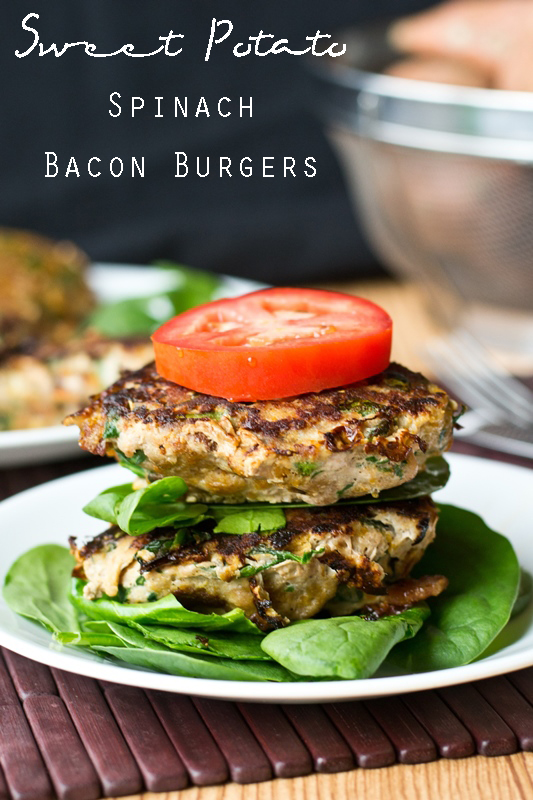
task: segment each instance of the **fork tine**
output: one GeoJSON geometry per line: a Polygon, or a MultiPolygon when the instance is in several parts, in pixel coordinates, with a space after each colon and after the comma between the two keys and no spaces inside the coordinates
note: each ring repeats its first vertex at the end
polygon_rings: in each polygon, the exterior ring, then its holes
{"type": "MultiPolygon", "coordinates": [[[[495,412],[502,418],[513,418],[518,425],[529,426],[533,421],[533,407],[522,396],[517,403],[513,390],[514,379],[509,376],[510,384],[501,374],[493,374],[482,347],[476,343],[471,348],[467,335],[465,348],[463,348],[462,336],[452,337],[431,340],[426,349],[432,362],[435,373],[443,378],[447,384],[457,392],[459,396],[472,406],[495,412]]],[[[524,387],[526,394],[529,391],[524,387]]]]}
{"type": "Polygon", "coordinates": [[[484,406],[489,404],[496,406],[504,412],[506,416],[512,416],[516,421],[528,424],[533,421],[533,415],[527,406],[520,402],[516,402],[511,390],[502,382],[492,376],[480,373],[477,366],[472,360],[465,359],[460,368],[455,367],[461,377],[462,383],[471,387],[476,387],[484,399],[484,406]]]}
{"type": "Polygon", "coordinates": [[[426,348],[426,355],[436,376],[444,382],[456,395],[459,400],[466,402],[470,407],[482,408],[496,413],[500,419],[503,415],[505,410],[503,406],[494,402],[483,392],[478,389],[475,383],[464,379],[463,374],[457,368],[457,357],[454,351],[450,351],[443,342],[434,340],[426,348]]]}

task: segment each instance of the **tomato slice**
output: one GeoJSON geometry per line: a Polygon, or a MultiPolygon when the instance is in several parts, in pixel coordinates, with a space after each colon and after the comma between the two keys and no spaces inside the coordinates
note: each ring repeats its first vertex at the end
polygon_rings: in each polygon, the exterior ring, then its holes
{"type": "Polygon", "coordinates": [[[153,334],[157,370],[163,377],[196,391],[236,401],[249,401],[277,399],[344,385],[361,380],[383,370],[389,364],[393,322],[385,311],[368,300],[345,294],[320,290],[291,288],[272,288],[239,297],[212,302],[185,312],[165,323],[153,334]]]}

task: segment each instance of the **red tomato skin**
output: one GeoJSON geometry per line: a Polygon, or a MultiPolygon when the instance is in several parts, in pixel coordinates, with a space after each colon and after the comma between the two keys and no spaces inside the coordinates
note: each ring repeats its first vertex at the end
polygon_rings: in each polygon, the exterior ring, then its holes
{"type": "Polygon", "coordinates": [[[322,343],[304,348],[289,350],[282,353],[268,348],[256,349],[252,356],[241,352],[237,354],[217,351],[217,363],[213,363],[213,351],[197,350],[182,351],[179,361],[180,369],[176,368],[177,352],[181,349],[170,345],[154,341],[157,371],[165,378],[198,392],[212,395],[214,385],[224,384],[224,394],[216,394],[234,402],[249,402],[265,400],[274,400],[346,385],[371,376],[384,370],[390,362],[391,336],[388,330],[374,336],[367,344],[365,358],[358,358],[358,372],[351,365],[352,342],[334,343],[322,343]],[[327,378],[322,367],[328,365],[327,378]],[[250,358],[256,359],[256,365],[252,366],[250,358]]]}
{"type": "MultiPolygon", "coordinates": [[[[209,395],[219,396],[234,402],[249,402],[280,399],[350,384],[381,372],[389,365],[392,337],[392,322],[385,312],[367,301],[350,298],[377,311],[380,315],[376,330],[357,336],[342,335],[322,338],[316,341],[308,337],[305,342],[297,340],[268,346],[248,347],[191,346],[189,335],[186,346],[173,343],[175,322],[183,324],[197,316],[204,309],[223,308],[233,300],[217,301],[187,312],[163,325],[153,336],[157,371],[165,378],[195,391],[209,395]]],[[[288,293],[314,293],[324,301],[342,298],[346,301],[350,296],[316,290],[284,289],[265,290],[273,298],[276,293],[285,303],[288,293]]],[[[262,293],[256,291],[250,298],[262,293]]]]}

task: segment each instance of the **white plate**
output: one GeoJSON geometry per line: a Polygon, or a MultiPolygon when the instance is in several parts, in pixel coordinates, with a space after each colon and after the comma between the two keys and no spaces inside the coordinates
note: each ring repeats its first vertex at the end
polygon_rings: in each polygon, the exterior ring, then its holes
{"type": "MultiPolygon", "coordinates": [[[[531,610],[526,611],[510,623],[500,637],[501,649],[488,657],[463,667],[418,674],[349,681],[312,682],[284,684],[228,681],[172,676],[106,662],[97,655],[56,645],[44,629],[15,615],[0,599],[0,644],[22,655],[54,667],[104,680],[147,688],[233,700],[264,702],[320,702],[372,697],[427,689],[476,680],[533,665],[533,622],[531,610]]],[[[102,523],[83,514],[81,506],[103,489],[126,480],[126,471],[115,464],[77,474],[45,484],[17,495],[0,504],[0,529],[3,535],[0,580],[2,586],[9,565],[26,550],[43,543],[65,544],[71,534],[85,537],[102,531],[102,523]]],[[[506,534],[513,543],[523,567],[533,573],[533,550],[531,546],[530,499],[533,486],[533,471],[493,461],[451,454],[452,478],[447,487],[438,494],[438,499],[468,508],[482,515],[489,526],[506,534]]]]}
{"type": "MultiPolygon", "coordinates": [[[[0,467],[7,467],[49,462],[82,454],[77,445],[78,433],[77,429],[56,425],[37,429],[4,431],[0,431],[0,467]]],[[[176,287],[176,280],[168,270],[155,267],[149,267],[109,264],[95,264],[90,267],[88,275],[89,284],[100,302],[106,303],[163,292],[176,287]]],[[[265,286],[256,282],[222,275],[222,282],[216,297],[232,297],[252,291],[265,286]]]]}

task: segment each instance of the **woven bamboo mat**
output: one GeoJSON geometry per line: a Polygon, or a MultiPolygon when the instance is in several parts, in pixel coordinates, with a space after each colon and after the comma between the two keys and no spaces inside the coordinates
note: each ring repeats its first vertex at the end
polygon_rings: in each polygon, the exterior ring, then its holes
{"type": "Polygon", "coordinates": [[[97,800],[101,797],[176,790],[191,785],[204,786],[232,781],[243,785],[275,778],[388,766],[395,763],[414,764],[476,755],[493,756],[533,750],[533,668],[506,676],[441,690],[366,701],[321,705],[285,705],[240,704],[148,691],[102,682],[42,666],[5,650],[0,665],[0,800],[44,800],[55,796],[63,800],[97,800]]]}

